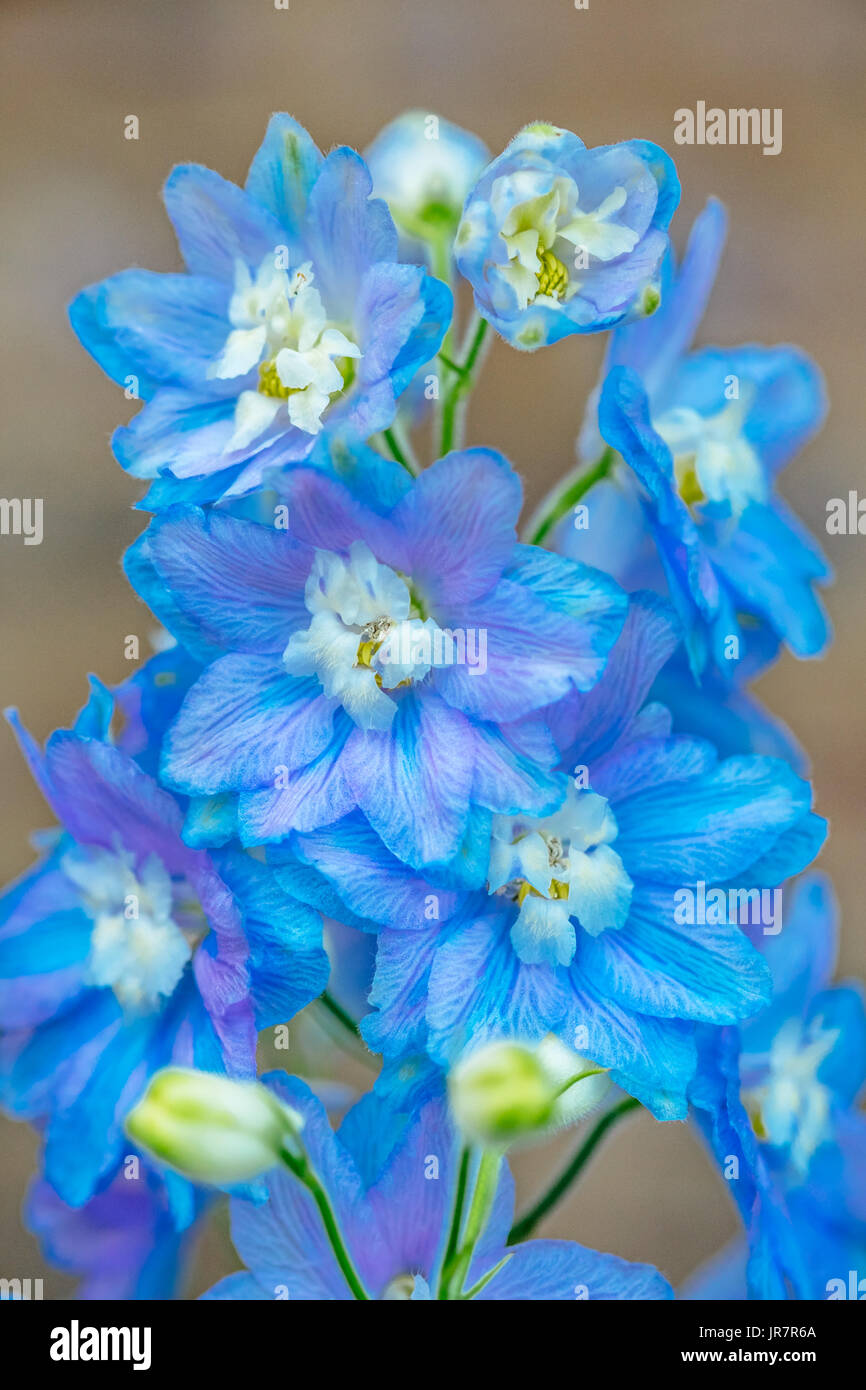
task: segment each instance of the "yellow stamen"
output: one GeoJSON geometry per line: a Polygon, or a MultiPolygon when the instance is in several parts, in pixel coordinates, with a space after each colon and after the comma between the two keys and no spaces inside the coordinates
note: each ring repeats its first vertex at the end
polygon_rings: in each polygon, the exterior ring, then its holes
{"type": "Polygon", "coordinates": [[[292,389],[283,385],[278,374],[275,361],[271,360],[261,363],[259,367],[259,392],[267,396],[284,399],[288,399],[292,389]]]}
{"type": "Polygon", "coordinates": [[[541,269],[538,273],[538,293],[544,295],[555,298],[562,299],[568,286],[569,278],[567,267],[549,250],[543,251],[539,250],[539,257],[541,261],[541,269]]]}
{"type": "Polygon", "coordinates": [[[682,459],[675,459],[675,470],[678,492],[684,502],[689,506],[701,504],[707,500],[697,476],[694,454],[682,459]]]}

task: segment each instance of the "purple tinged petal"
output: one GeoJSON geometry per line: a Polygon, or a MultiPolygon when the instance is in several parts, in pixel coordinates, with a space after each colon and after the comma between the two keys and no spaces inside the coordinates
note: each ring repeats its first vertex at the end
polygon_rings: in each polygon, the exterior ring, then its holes
{"type": "Polygon", "coordinates": [[[343,767],[360,808],[389,849],[401,859],[415,867],[449,860],[460,850],[466,828],[474,760],[474,734],[471,726],[461,713],[451,708],[429,691],[408,690],[402,693],[391,728],[387,733],[354,730],[343,753],[343,767]]]}
{"type": "Polygon", "coordinates": [[[493,590],[513,555],[522,497],[521,483],[504,456],[492,450],[476,448],[451,453],[423,472],[392,513],[392,521],[405,533],[413,583],[433,610],[462,605],[493,590]]]}
{"type": "Polygon", "coordinates": [[[161,388],[128,425],[117,429],[112,438],[112,448],[119,463],[134,478],[156,479],[162,471],[170,470],[175,478],[191,479],[212,473],[223,466],[222,457],[233,430],[234,400],[219,398],[204,398],[199,394],[173,388],[161,388]]]}
{"type": "Polygon", "coordinates": [[[600,1300],[667,1300],[673,1298],[673,1290],[661,1274],[651,1265],[630,1262],[613,1255],[599,1252],[563,1240],[533,1240],[499,1253],[511,1255],[507,1263],[477,1296],[480,1301],[573,1301],[577,1299],[600,1300]]]}
{"type": "Polygon", "coordinates": [[[293,540],[286,532],[212,512],[193,509],[168,513],[152,522],[147,534],[149,555],[163,584],[184,614],[196,623],[206,641],[239,652],[282,653],[293,629],[308,624],[309,616],[304,600],[304,588],[312,559],[311,550],[293,540]]]}
{"type": "Polygon", "coordinates": [[[305,766],[282,773],[278,786],[241,793],[238,806],[238,826],[242,843],[251,845],[277,842],[293,831],[303,832],[330,825],[354,809],[355,797],[342,764],[342,752],[355,725],[339,709],[335,712],[333,736],[323,751],[305,766]]]}
{"type": "Polygon", "coordinates": [[[410,566],[405,540],[391,519],[358,502],[343,484],[313,469],[295,469],[281,481],[281,494],[288,503],[292,535],[308,545],[326,550],[347,553],[355,540],[364,540],[378,560],[405,573],[409,572],[410,566]]]}
{"type": "Polygon", "coordinates": [[[627,731],[647,699],[655,677],[678,645],[680,634],[671,608],[665,601],[649,593],[639,593],[631,596],[625,624],[608,657],[603,674],[597,684],[588,692],[572,695],[547,712],[550,727],[567,761],[577,760],[591,766],[598,757],[612,750],[627,731]]]}
{"type": "Polygon", "coordinates": [[[251,270],[257,269],[267,255],[274,255],[278,247],[284,243],[284,234],[277,219],[242,190],[213,171],[198,165],[180,165],[169,176],[164,189],[164,201],[186,263],[192,273],[234,283],[235,264],[239,260],[251,270]]]}
{"type": "Polygon", "coordinates": [[[277,657],[231,653],[215,661],[193,685],[164,741],[163,774],[168,782],[188,795],[212,795],[231,790],[253,790],[275,785],[282,767],[290,771],[308,764],[322,752],[331,738],[335,702],[324,697],[316,680],[289,677],[277,657]]]}
{"type": "Polygon", "coordinates": [[[369,266],[378,261],[397,262],[397,234],[386,205],[381,199],[371,197],[372,181],[369,170],[360,156],[346,147],[339,147],[327,156],[309,196],[304,225],[304,250],[312,259],[318,288],[331,316],[352,319],[355,302],[363,276],[369,266]]]}

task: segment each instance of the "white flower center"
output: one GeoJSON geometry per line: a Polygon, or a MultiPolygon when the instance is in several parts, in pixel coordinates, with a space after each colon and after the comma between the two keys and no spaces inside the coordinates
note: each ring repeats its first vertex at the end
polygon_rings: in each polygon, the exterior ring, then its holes
{"type": "Polygon", "coordinates": [[[593,937],[604,930],[621,928],[628,915],[633,886],[618,853],[610,847],[619,832],[607,799],[588,790],[576,790],[572,783],[561,808],[547,818],[494,817],[488,877],[489,890],[513,898],[521,908],[512,932],[512,942],[525,963],[567,964],[575,951],[574,919],[593,937]]]}
{"type": "Polygon", "coordinates": [[[245,375],[259,365],[259,389],[241,391],[236,405],[233,433],[225,448],[226,454],[245,447],[270,429],[285,407],[290,424],[311,435],[320,432],[322,415],[333,396],[345,390],[352,360],[362,357],[360,348],[338,328],[329,324],[319,293],[313,286],[313,271],[309,261],[292,274],[276,266],[274,258],[268,256],[253,278],[245,264],[236,261],[234,291],[228,308],[232,330],[208,375],[225,380],[245,375]]]}
{"type": "Polygon", "coordinates": [[[536,171],[527,170],[495,180],[490,198],[500,221],[500,233],[508,252],[509,263],[500,273],[516,293],[520,309],[538,301],[553,303],[571,298],[580,284],[571,267],[576,268],[576,249],[604,263],[633,250],[639,237],[632,229],[610,220],[626,204],[626,189],[618,186],[592,211],[579,208],[579,190],[573,180],[559,176],[547,192],[537,191],[538,177],[536,171]]]}
{"type": "Polygon", "coordinates": [[[715,416],[704,416],[692,408],[680,407],[669,410],[653,421],[654,427],[670,449],[673,456],[677,487],[684,501],[690,505],[708,502],[728,502],[735,516],[739,516],[751,501],[765,501],[768,489],[764,470],[759,457],[742,432],[748,401],[743,397],[732,400],[715,416]]]}
{"type": "Polygon", "coordinates": [[[761,1082],[744,1090],[743,1099],[758,1134],[774,1146],[789,1147],[791,1160],[798,1171],[805,1175],[813,1154],[829,1133],[831,1098],[829,1088],[818,1079],[818,1071],[838,1040],[838,1031],[824,1027],[822,1019],[816,1018],[807,1027],[798,1019],[789,1019],[774,1038],[768,1056],[760,1060],[744,1055],[743,1062],[746,1069],[757,1060],[764,1061],[765,1075],[761,1082]]]}
{"type": "Polygon", "coordinates": [[[136,1013],[154,1012],[174,991],[192,954],[191,942],[174,919],[175,888],[163,864],[152,855],[135,875],[132,855],[95,848],[77,848],[63,857],[63,871],[81,892],[83,908],[95,920],[84,980],[91,986],[111,988],[124,1009],[136,1013]]]}
{"type": "Polygon", "coordinates": [[[329,551],[316,551],[305,593],[306,607],[313,617],[308,628],[293,634],[282,657],[287,672],[299,676],[316,675],[327,696],[339,699],[352,719],[363,729],[389,729],[397,706],[387,691],[425,677],[433,665],[446,664],[448,653],[444,635],[432,618],[422,618],[405,578],[377,560],[363,541],[353,542],[347,558],[329,551]]]}

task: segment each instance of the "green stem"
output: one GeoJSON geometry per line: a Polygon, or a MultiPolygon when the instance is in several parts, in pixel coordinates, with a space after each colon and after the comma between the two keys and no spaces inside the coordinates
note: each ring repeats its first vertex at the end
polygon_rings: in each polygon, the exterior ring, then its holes
{"type": "Polygon", "coordinates": [[[360,1040],[359,1025],[326,989],[317,999],[346,1030],[351,1033],[356,1040],[360,1040]]]}
{"type": "Polygon", "coordinates": [[[456,376],[445,396],[442,409],[440,456],[447,454],[455,445],[459,412],[464,398],[473,386],[472,374],[487,335],[488,324],[485,319],[479,318],[468,352],[462,364],[447,363],[456,376]]]}
{"type": "MultiPolygon", "coordinates": [[[[453,264],[452,260],[453,234],[456,228],[442,230],[438,236],[431,236],[428,242],[430,254],[430,266],[433,276],[447,285],[453,291],[453,264]]],[[[456,301],[454,307],[454,314],[443,339],[441,347],[450,354],[454,335],[456,317],[456,301]]]]}
{"type": "Polygon", "coordinates": [[[463,1299],[463,1290],[476,1246],[489,1217],[495,1198],[501,1161],[501,1152],[494,1150],[483,1150],[480,1157],[473,1194],[460,1246],[449,1263],[443,1263],[442,1277],[438,1299],[463,1299]]]}
{"type": "Polygon", "coordinates": [[[592,1068],[575,1075],[564,1082],[558,1089],[555,1094],[556,1099],[562,1095],[572,1087],[579,1082],[595,1075],[603,1074],[607,1069],[603,1068],[592,1068]]]}
{"type": "Polygon", "coordinates": [[[465,368],[455,361],[444,352],[440,350],[438,354],[439,360],[451,371],[460,376],[465,375],[465,368]]]}
{"type": "Polygon", "coordinates": [[[606,476],[610,471],[616,455],[615,451],[608,446],[594,465],[587,470],[581,469],[576,476],[567,481],[562,490],[556,493],[549,507],[542,511],[529,538],[531,544],[540,545],[551,530],[569,510],[571,510],[592,486],[606,476]]]}
{"type": "Polygon", "coordinates": [[[507,1244],[512,1245],[526,1239],[541,1220],[559,1201],[575,1180],[608,1130],[616,1124],[625,1114],[640,1107],[640,1102],[631,1097],[627,1097],[600,1118],[560,1175],[525,1215],[516,1222],[509,1233],[507,1244]]]}
{"type": "Polygon", "coordinates": [[[367,1049],[360,1032],[358,1023],[334,998],[326,989],[316,1000],[339,1024],[342,1030],[351,1035],[356,1046],[353,1050],[360,1058],[369,1064],[373,1064],[374,1060],[367,1049]]]}
{"type": "Polygon", "coordinates": [[[383,436],[393,457],[412,477],[416,476],[416,472],[397,438],[395,428],[391,427],[383,431],[383,436]]]}
{"type": "Polygon", "coordinates": [[[362,1284],[344,1242],[326,1191],[305,1155],[298,1157],[284,1150],[283,1162],[312,1195],[320,1214],[330,1244],[338,1264],[356,1300],[369,1301],[369,1296],[362,1284]]]}
{"type": "MultiPolygon", "coordinates": [[[[466,1195],[470,1157],[469,1147],[464,1147],[460,1158],[453,1210],[442,1266],[443,1275],[453,1262],[458,1250],[466,1195]]],[[[439,1297],[443,1297],[440,1289],[439,1297]]]]}

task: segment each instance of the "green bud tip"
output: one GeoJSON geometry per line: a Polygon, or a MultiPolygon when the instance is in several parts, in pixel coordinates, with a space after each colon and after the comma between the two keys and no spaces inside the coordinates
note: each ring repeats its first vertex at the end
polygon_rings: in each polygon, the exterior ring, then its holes
{"type": "Polygon", "coordinates": [[[223,1186],[252,1180],[277,1164],[285,1152],[297,1152],[304,1118],[258,1082],[242,1082],[188,1068],[165,1068],[154,1077],[143,1097],[127,1116],[125,1130],[139,1146],[193,1181],[223,1186]]]}

